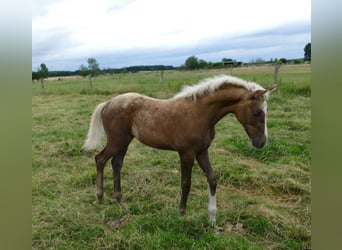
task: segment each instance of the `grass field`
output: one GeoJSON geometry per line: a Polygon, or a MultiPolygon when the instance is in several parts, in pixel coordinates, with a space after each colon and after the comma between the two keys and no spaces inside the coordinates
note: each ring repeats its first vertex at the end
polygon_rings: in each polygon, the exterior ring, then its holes
{"type": "Polygon", "coordinates": [[[311,127],[311,65],[297,65],[280,67],[278,89],[272,94],[268,102],[268,120],[269,142],[265,149],[259,150],[252,147],[242,127],[233,115],[229,115],[221,120],[216,127],[216,137],[210,148],[211,161],[218,180],[217,195],[218,211],[216,227],[212,227],[208,221],[207,209],[208,195],[206,178],[196,163],[193,170],[193,177],[186,217],[179,217],[178,212],[180,193],[180,179],[178,153],[149,148],[134,140],[129,147],[122,172],[123,203],[119,204],[111,200],[113,184],[110,163],[105,169],[105,199],[103,205],[94,205],[96,172],[93,153],[82,153],[81,148],[85,139],[92,112],[96,105],[118,94],[133,91],[160,98],[170,98],[184,85],[193,83],[205,77],[220,74],[230,74],[265,85],[271,85],[273,80],[273,67],[253,67],[229,70],[197,71],[165,71],[163,84],[159,84],[159,72],[146,72],[101,76],[93,81],[94,89],[89,89],[88,79],[74,78],[47,82],[43,91],[38,82],[32,85],[32,249],[311,249],[311,167],[310,163],[311,127]]]}

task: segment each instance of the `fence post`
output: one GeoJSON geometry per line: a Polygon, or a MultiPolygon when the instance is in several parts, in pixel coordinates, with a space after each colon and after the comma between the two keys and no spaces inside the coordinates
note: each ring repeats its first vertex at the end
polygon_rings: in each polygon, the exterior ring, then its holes
{"type": "Polygon", "coordinates": [[[160,73],[160,84],[163,84],[164,70],[161,70],[160,73]]]}
{"type": "Polygon", "coordinates": [[[281,64],[277,63],[275,64],[274,73],[274,84],[276,84],[277,86],[278,82],[278,77],[279,69],[281,66],[281,64]]]}

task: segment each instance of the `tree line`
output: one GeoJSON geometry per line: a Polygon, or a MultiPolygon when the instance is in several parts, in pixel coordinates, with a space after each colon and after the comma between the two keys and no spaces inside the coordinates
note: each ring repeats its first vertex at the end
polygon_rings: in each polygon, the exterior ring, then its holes
{"type": "Polygon", "coordinates": [[[101,70],[99,64],[95,58],[87,58],[88,65],[81,64],[78,70],[72,71],[53,71],[49,72],[47,67],[43,62],[38,68],[36,72],[32,70],[32,81],[36,81],[40,80],[43,88],[44,88],[43,81],[48,77],[56,77],[76,75],[80,75],[84,77],[88,77],[92,88],[92,78],[102,74],[127,73],[129,72],[133,73],[141,71],[153,71],[176,70],[185,70],[208,69],[230,68],[235,67],[239,67],[243,65],[272,64],[279,64],[294,63],[294,64],[306,62],[311,62],[311,43],[307,43],[304,48],[304,58],[298,59],[291,59],[291,60],[284,58],[277,59],[277,58],[266,61],[261,58],[252,59],[249,63],[245,63],[229,58],[224,58],[218,62],[208,62],[193,55],[189,57],[185,60],[185,63],[178,67],[161,65],[146,65],[134,66],[119,68],[109,68],[101,70]]]}
{"type": "MultiPolygon", "coordinates": [[[[141,71],[153,71],[172,70],[176,70],[180,68],[170,65],[136,65],[138,66],[133,66],[118,68],[109,68],[99,69],[98,74],[108,74],[129,73],[135,73],[141,71]]],[[[82,69],[78,69],[73,71],[48,71],[48,73],[47,77],[58,77],[67,76],[82,75],[86,75],[85,70],[86,66],[83,65],[82,69]]],[[[32,80],[40,80],[40,76],[39,76],[37,71],[32,71],[32,80]]],[[[39,72],[40,68],[38,68],[39,72]]]]}

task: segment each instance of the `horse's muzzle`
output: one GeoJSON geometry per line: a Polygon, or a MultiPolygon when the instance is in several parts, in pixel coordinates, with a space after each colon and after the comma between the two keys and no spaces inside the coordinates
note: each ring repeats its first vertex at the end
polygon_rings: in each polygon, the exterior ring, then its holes
{"type": "Polygon", "coordinates": [[[266,145],[267,141],[267,137],[265,136],[261,136],[263,137],[256,137],[252,139],[252,145],[257,148],[262,148],[266,145]]]}

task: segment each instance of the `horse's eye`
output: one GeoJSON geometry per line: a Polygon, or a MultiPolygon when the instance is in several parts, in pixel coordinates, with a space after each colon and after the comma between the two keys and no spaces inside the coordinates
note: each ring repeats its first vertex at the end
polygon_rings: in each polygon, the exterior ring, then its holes
{"type": "Polygon", "coordinates": [[[258,117],[262,114],[262,111],[260,110],[253,112],[253,116],[258,117]]]}

